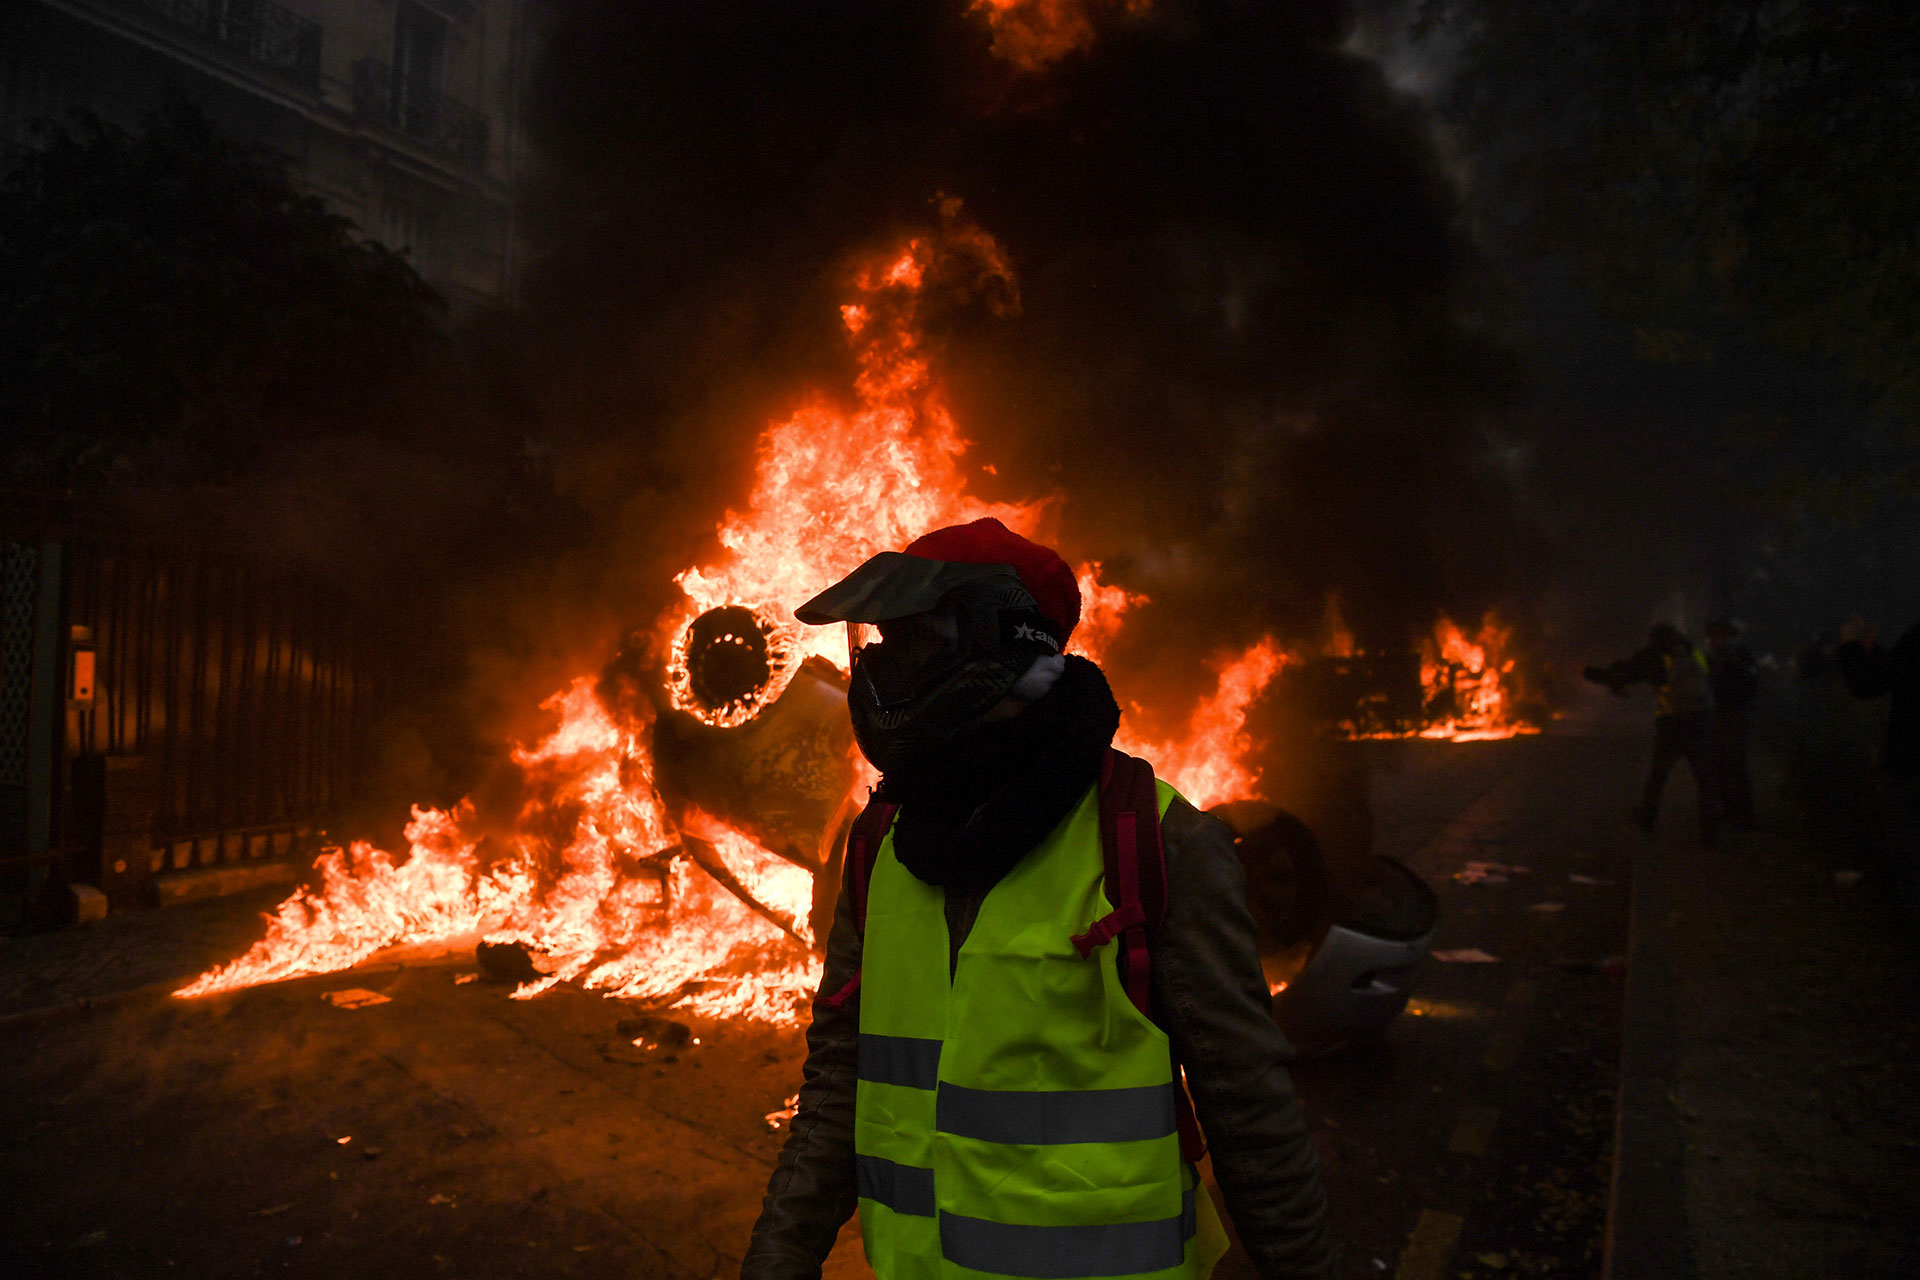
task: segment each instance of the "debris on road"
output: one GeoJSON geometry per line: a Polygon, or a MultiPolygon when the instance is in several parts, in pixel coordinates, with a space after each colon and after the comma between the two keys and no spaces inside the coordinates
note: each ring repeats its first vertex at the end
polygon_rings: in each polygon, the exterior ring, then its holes
{"type": "Polygon", "coordinates": [[[476,949],[476,961],[483,976],[491,982],[518,985],[535,982],[544,976],[535,966],[530,951],[521,943],[516,941],[504,943],[481,942],[476,949]]]}
{"type": "Polygon", "coordinates": [[[391,1002],[391,997],[363,988],[351,988],[325,993],[322,999],[337,1008],[356,1009],[391,1002]]]}
{"type": "Polygon", "coordinates": [[[673,1020],[645,1014],[633,1018],[623,1019],[616,1024],[616,1033],[635,1047],[648,1051],[659,1048],[675,1051],[697,1041],[692,1038],[690,1026],[673,1020]]]}
{"type": "Polygon", "coordinates": [[[1615,974],[1625,971],[1625,957],[1620,955],[1611,955],[1599,960],[1562,959],[1554,962],[1554,967],[1566,972],[1615,974]]]}
{"type": "Polygon", "coordinates": [[[1433,959],[1447,963],[1498,963],[1498,957],[1477,949],[1470,949],[1438,950],[1430,953],[1433,959]]]}
{"type": "Polygon", "coordinates": [[[776,1131],[780,1129],[782,1124],[792,1120],[797,1113],[799,1097],[797,1093],[785,1099],[781,1109],[766,1113],[764,1118],[770,1130],[776,1131]]]}
{"type": "Polygon", "coordinates": [[[454,977],[454,985],[465,985],[477,981],[481,975],[477,972],[468,972],[464,973],[458,974],[454,977]]]}
{"type": "Polygon", "coordinates": [[[1453,880],[1463,884],[1499,884],[1508,883],[1512,876],[1530,874],[1530,867],[1475,860],[1466,862],[1461,870],[1454,873],[1453,880]]]}
{"type": "Polygon", "coordinates": [[[1567,877],[1571,883],[1588,886],[1602,886],[1611,887],[1617,884],[1616,880],[1592,877],[1576,873],[1572,873],[1567,877]]]}

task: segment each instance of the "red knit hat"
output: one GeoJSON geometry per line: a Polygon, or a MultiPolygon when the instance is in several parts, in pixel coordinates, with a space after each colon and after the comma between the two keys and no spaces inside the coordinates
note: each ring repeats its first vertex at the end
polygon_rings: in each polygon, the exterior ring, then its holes
{"type": "Polygon", "coordinates": [[[1078,624],[1082,601],[1074,570],[1054,551],[1012,532],[997,519],[988,517],[966,524],[946,527],[927,533],[904,548],[907,554],[935,560],[967,564],[1003,564],[1012,566],[1044,616],[1062,628],[1062,644],[1078,624]]]}

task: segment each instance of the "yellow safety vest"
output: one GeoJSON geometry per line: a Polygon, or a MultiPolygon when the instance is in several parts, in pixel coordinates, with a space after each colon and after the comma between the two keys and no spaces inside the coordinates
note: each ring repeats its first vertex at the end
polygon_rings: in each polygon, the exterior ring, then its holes
{"type": "Polygon", "coordinates": [[[1663,655],[1667,679],[1656,691],[1656,716],[1666,716],[1699,714],[1711,708],[1710,667],[1708,660],[1699,650],[1689,647],[1686,657],[1677,657],[1670,653],[1663,655]]]}
{"type": "MultiPolygon", "coordinates": [[[[881,1280],[994,1276],[1195,1280],[1207,1276],[1226,1246],[1225,1232],[1194,1168],[1182,1159],[1176,1130],[1173,1063],[1167,1035],[1135,1007],[1119,977],[1111,942],[1083,959],[1070,939],[1114,909],[1105,895],[1097,787],[987,894],[951,972],[943,890],[919,881],[898,862],[889,833],[876,856],[867,898],[862,974],[855,1140],[861,1225],[868,1261],[881,1280]]],[[[1162,782],[1157,796],[1162,815],[1176,794],[1162,782]]]]}

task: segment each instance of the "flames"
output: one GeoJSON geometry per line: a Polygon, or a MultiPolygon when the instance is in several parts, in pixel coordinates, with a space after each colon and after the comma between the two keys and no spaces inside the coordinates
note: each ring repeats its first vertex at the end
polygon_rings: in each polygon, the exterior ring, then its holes
{"type": "Polygon", "coordinates": [[[1508,654],[1512,629],[1501,626],[1490,612],[1472,641],[1450,619],[1442,617],[1422,646],[1421,681],[1431,722],[1420,730],[1420,736],[1455,741],[1489,740],[1540,732],[1537,726],[1517,718],[1514,711],[1512,682],[1516,661],[1508,654]]]}
{"type": "Polygon", "coordinates": [[[1489,610],[1473,637],[1443,614],[1415,649],[1369,650],[1361,646],[1343,616],[1338,597],[1328,594],[1317,652],[1305,657],[1308,673],[1305,700],[1330,730],[1350,739],[1424,738],[1464,743],[1540,733],[1539,720],[1546,711],[1522,697],[1523,682],[1512,642],[1513,632],[1489,610]]]}
{"type": "Polygon", "coordinates": [[[673,619],[669,675],[673,705],[719,727],[742,724],[781,695],[805,658],[819,655],[844,671],[848,663],[843,629],[803,627],[792,619],[792,608],[882,550],[897,550],[929,529],[991,516],[1022,534],[1036,534],[1051,503],[991,504],[968,495],[961,461],[969,449],[931,372],[918,330],[919,299],[931,268],[959,279],[961,288],[1015,305],[1010,273],[991,239],[962,219],[957,201],[942,205],[943,234],[913,238],[898,252],[864,268],[855,279],[859,300],[842,307],[842,323],[858,357],[855,404],[846,407],[819,393],[791,417],[768,428],[759,442],[755,483],[745,512],[728,511],[717,534],[725,556],[719,565],[689,569],[676,578],[687,604],[673,619]],[[693,697],[685,661],[691,626],[701,612],[727,605],[748,607],[763,630],[772,675],[754,697],[716,713],[693,697]]]}
{"type": "Polygon", "coordinates": [[[1217,664],[1217,689],[1192,712],[1185,735],[1175,741],[1149,742],[1136,737],[1123,726],[1115,744],[1123,750],[1154,762],[1158,775],[1167,779],[1193,804],[1204,809],[1228,801],[1255,796],[1260,772],[1246,761],[1254,746],[1245,728],[1248,711],[1268,687],[1288,659],[1268,636],[1233,659],[1217,664]]]}
{"type": "Polygon", "coordinates": [[[470,804],[447,811],[416,808],[406,832],[410,855],[402,862],[362,842],[321,856],[319,887],[295,893],[270,919],[266,936],[246,954],[175,993],[192,996],[350,967],[391,946],[433,944],[475,936],[496,944],[515,943],[546,961],[546,973],[515,990],[524,999],[566,980],[625,998],[678,1004],[700,1015],[787,1020],[818,980],[806,918],[812,890],[809,874],[694,810],[676,832],[653,782],[648,725],[620,725],[583,677],[544,704],[559,722],[536,746],[515,751],[532,795],[503,854],[483,852],[470,804]],[[784,915],[784,930],[754,911],[684,852],[690,836],[776,914],[784,915]],[[575,814],[563,837],[546,836],[554,814],[575,814]]]}
{"type": "MultiPolygon", "coordinates": [[[[351,967],[390,947],[478,940],[521,947],[538,968],[513,994],[526,999],[562,982],[706,1016],[794,1022],[820,975],[808,922],[812,871],[759,845],[718,816],[664,794],[655,770],[655,722],[647,709],[612,711],[592,678],[581,677],[542,704],[552,728],[513,754],[530,796],[506,833],[481,829],[472,805],[414,810],[404,859],[359,841],[318,859],[319,884],[285,900],[252,950],[175,993],[187,997],[351,967]]],[[[933,374],[918,323],[923,291],[934,281],[1010,310],[1019,300],[996,243],[944,201],[939,230],[910,240],[855,272],[855,296],[840,312],[859,370],[850,401],[818,393],[760,437],[754,483],[744,509],[727,512],[717,528],[720,557],[677,576],[684,600],[659,626],[667,705],[720,729],[743,727],[780,699],[809,657],[847,667],[843,629],[802,627],[791,619],[794,606],[879,551],[898,548],[929,528],[988,516],[1044,540],[1055,498],[992,504],[968,494],[962,462],[969,450],[933,374]],[[718,698],[703,698],[689,657],[697,640],[752,676],[718,698]]],[[[1219,665],[1218,690],[1194,712],[1184,739],[1153,744],[1123,739],[1201,806],[1253,793],[1245,715],[1285,661],[1269,638],[1219,665]]],[[[1100,580],[1096,562],[1079,567],[1084,606],[1075,648],[1097,658],[1145,597],[1100,580]]]]}
{"type": "Polygon", "coordinates": [[[1141,15],[1152,8],[1153,0],[975,0],[971,11],[982,14],[992,29],[994,53],[1016,70],[1028,74],[1041,73],[1065,57],[1089,47],[1094,42],[1096,19],[1111,14],[1141,15]]]}

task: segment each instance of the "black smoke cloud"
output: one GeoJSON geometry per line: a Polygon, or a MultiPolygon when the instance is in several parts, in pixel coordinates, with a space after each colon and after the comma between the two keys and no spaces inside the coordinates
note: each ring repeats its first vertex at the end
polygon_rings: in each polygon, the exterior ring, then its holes
{"type": "Polygon", "coordinates": [[[1509,481],[1486,431],[1511,389],[1510,357],[1474,323],[1475,270],[1428,117],[1345,45],[1352,18],[1343,4],[1162,1],[1144,15],[1107,17],[1093,45],[1035,77],[1005,68],[966,1],[566,0],[555,5],[529,110],[541,174],[528,208],[536,256],[525,312],[559,484],[611,532],[633,604],[662,599],[668,574],[707,553],[717,512],[744,499],[757,430],[809,388],[848,380],[836,316],[850,260],[934,221],[935,200],[952,196],[1000,243],[1019,282],[1018,313],[954,310],[936,336],[957,416],[997,474],[980,478],[994,498],[1060,491],[1063,549],[1107,562],[1109,575],[1154,597],[1115,661],[1145,668],[1154,653],[1244,643],[1266,630],[1310,638],[1331,589],[1366,645],[1407,644],[1443,609],[1466,618],[1524,588],[1509,481]]]}

